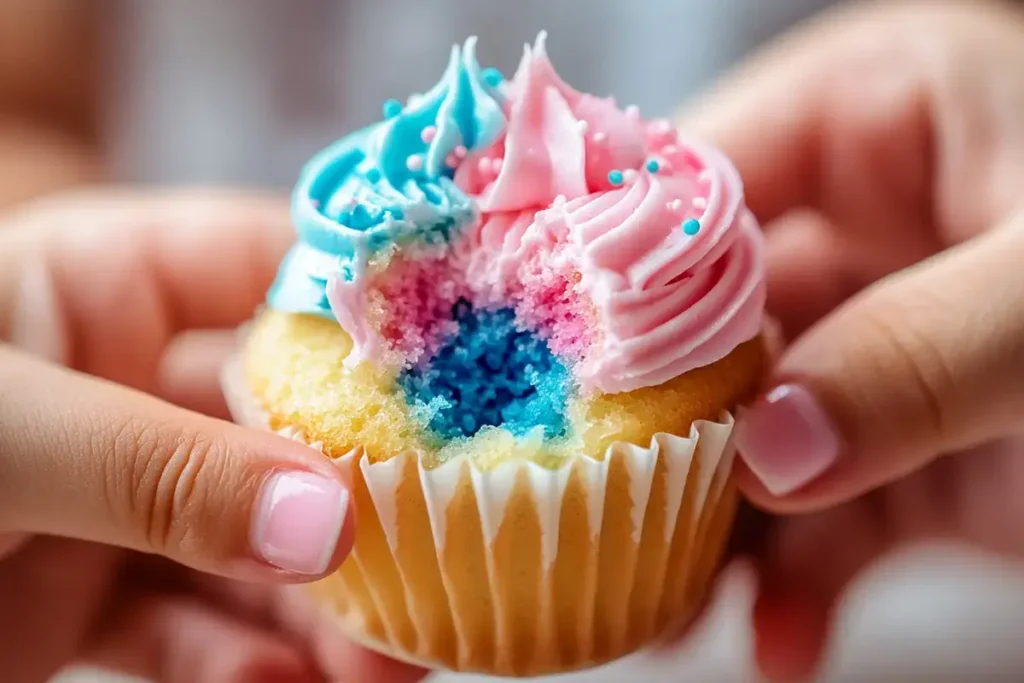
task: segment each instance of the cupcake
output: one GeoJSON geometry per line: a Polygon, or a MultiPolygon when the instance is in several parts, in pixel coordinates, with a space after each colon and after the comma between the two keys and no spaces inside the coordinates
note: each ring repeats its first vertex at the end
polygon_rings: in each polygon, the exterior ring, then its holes
{"type": "Polygon", "coordinates": [[[730,480],[732,411],[754,393],[766,365],[761,333],[765,295],[762,236],[744,202],[740,179],[728,160],[715,150],[682,141],[667,120],[645,120],[635,108],[578,92],[559,79],[546,54],[542,33],[510,79],[477,63],[474,39],[455,47],[440,83],[424,94],[384,103],[382,120],[339,140],[309,161],[294,190],[292,209],[299,240],[284,260],[264,308],[246,329],[240,352],[225,373],[226,392],[238,421],[284,433],[325,453],[351,478],[359,526],[354,551],[337,573],[307,588],[351,638],[395,657],[437,668],[517,676],[547,674],[597,665],[630,653],[692,616],[706,596],[729,532],[737,496],[730,480]]]}

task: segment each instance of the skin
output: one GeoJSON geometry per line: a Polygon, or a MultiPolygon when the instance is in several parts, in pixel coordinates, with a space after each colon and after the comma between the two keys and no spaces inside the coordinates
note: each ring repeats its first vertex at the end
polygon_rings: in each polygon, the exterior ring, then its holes
{"type": "Polygon", "coordinates": [[[349,515],[328,568],[315,577],[290,573],[262,562],[250,548],[250,527],[260,478],[284,467],[341,479],[329,460],[286,439],[241,428],[206,415],[227,418],[216,375],[233,343],[232,329],[247,319],[260,301],[291,238],[285,202],[266,197],[190,192],[139,194],[107,190],[67,194],[30,204],[9,215],[0,232],[0,322],[0,401],[0,633],[0,666],[11,683],[41,683],[69,662],[89,662],[162,682],[371,680],[416,681],[425,673],[348,644],[330,625],[280,586],[309,581],[336,569],[351,547],[355,524],[349,515]]]}
{"type": "Polygon", "coordinates": [[[75,0],[8,0],[0,5],[0,209],[43,194],[102,179],[104,174],[99,132],[99,99],[98,78],[100,29],[104,13],[96,10],[96,5],[75,0]]]}
{"type": "Polygon", "coordinates": [[[1019,272],[1024,246],[1024,118],[1024,19],[1016,8],[993,3],[886,3],[853,6],[806,24],[745,66],[682,116],[683,127],[720,145],[739,166],[750,206],[764,224],[769,244],[769,312],[780,320],[790,345],[781,355],[769,386],[793,382],[809,388],[825,409],[842,444],[838,458],[822,475],[787,496],[773,496],[748,469],[740,472],[743,490],[758,507],[776,515],[756,555],[761,587],[752,616],[761,671],[772,680],[808,680],[820,666],[836,604],[853,580],[889,553],[932,539],[953,539],[1019,563],[1024,547],[1020,492],[1024,489],[1024,441],[1019,435],[1024,406],[1024,291],[1019,272]]]}

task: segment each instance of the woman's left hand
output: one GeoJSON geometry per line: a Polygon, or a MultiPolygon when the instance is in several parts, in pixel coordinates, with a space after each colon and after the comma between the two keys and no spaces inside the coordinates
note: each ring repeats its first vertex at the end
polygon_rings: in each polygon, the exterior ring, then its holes
{"type": "Polygon", "coordinates": [[[0,383],[0,670],[5,683],[43,683],[66,664],[89,663],[163,683],[366,680],[406,683],[421,679],[425,672],[350,644],[322,618],[297,608],[279,584],[305,582],[334,569],[351,546],[352,522],[325,521],[323,540],[334,553],[326,558],[313,538],[286,553],[257,539],[259,481],[289,467],[330,477],[333,467],[303,446],[206,417],[228,418],[218,382],[219,368],[235,344],[233,330],[257,308],[292,237],[285,204],[266,197],[187,192],[145,193],[101,191],[42,200],[0,218],[0,343],[0,383]]]}

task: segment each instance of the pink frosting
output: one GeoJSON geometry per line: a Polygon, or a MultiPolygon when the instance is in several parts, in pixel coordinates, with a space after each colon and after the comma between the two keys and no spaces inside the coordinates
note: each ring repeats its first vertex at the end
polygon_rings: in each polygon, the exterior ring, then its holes
{"type": "MultiPolygon", "coordinates": [[[[507,130],[490,148],[467,157],[456,172],[455,182],[476,201],[481,215],[449,255],[450,274],[460,282],[459,289],[477,305],[514,306],[522,323],[546,334],[554,353],[570,360],[583,389],[614,393],[660,384],[690,370],[719,360],[760,332],[765,301],[764,242],[757,223],[745,206],[741,181],[733,165],[718,151],[680,142],[668,121],[645,122],[634,108],[618,109],[613,101],[578,93],[560,80],[547,57],[542,36],[527,52],[507,91],[507,130]]],[[[367,284],[332,281],[327,290],[332,306],[367,358],[374,355],[373,327],[384,330],[387,324],[368,324],[362,288],[367,284]]],[[[417,299],[414,308],[435,318],[452,297],[443,296],[436,302],[417,299]]],[[[413,293],[427,283],[392,288],[413,293]]]]}
{"type": "Polygon", "coordinates": [[[492,147],[461,165],[455,177],[458,185],[477,198],[480,209],[485,212],[514,211],[548,207],[559,195],[571,199],[596,191],[612,189],[607,173],[614,169],[639,168],[645,159],[645,124],[634,109],[621,111],[612,99],[578,93],[560,79],[547,57],[543,33],[533,48],[527,47],[522,61],[508,88],[510,106],[506,131],[492,147]]]}
{"type": "Polygon", "coordinates": [[[545,53],[542,35],[533,49],[529,48],[509,88],[511,105],[507,132],[492,148],[460,169],[455,180],[478,201],[484,214],[471,242],[468,275],[470,286],[498,301],[513,299],[525,323],[548,329],[554,352],[583,360],[574,370],[584,387],[613,393],[659,384],[697,367],[713,363],[760,332],[765,301],[763,240],[755,219],[745,207],[741,180],[729,160],[714,150],[682,144],[668,121],[644,122],[633,107],[621,112],[612,101],[579,94],[560,81],[545,53]],[[578,272],[577,300],[565,293],[565,266],[578,272]],[[688,235],[681,227],[687,219],[699,220],[698,234],[688,235]],[[622,174],[622,187],[614,187],[608,177],[613,170],[622,174]],[[551,314],[553,300],[566,308],[561,316],[551,314]],[[656,172],[646,170],[647,160],[657,161],[656,172]],[[596,336],[581,333],[582,327],[597,331],[596,336]]]}

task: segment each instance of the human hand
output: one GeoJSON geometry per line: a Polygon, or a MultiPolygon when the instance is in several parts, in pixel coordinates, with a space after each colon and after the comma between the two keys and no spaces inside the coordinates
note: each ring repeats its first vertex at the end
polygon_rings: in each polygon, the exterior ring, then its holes
{"type": "Polygon", "coordinates": [[[879,3],[827,15],[781,42],[684,116],[683,128],[720,145],[734,159],[745,182],[749,205],[765,226],[769,247],[769,312],[780,320],[791,346],[781,355],[767,395],[739,420],[736,441],[748,467],[740,471],[741,486],[756,506],[785,516],[775,522],[760,560],[760,589],[754,612],[757,657],[763,673],[782,681],[810,677],[820,662],[833,608],[849,583],[882,555],[913,542],[942,537],[965,541],[985,550],[1017,558],[1024,552],[1024,281],[1024,80],[1024,19],[1013,10],[990,3],[879,3]]]}
{"type": "Polygon", "coordinates": [[[142,194],[95,192],[42,201],[0,221],[0,314],[0,360],[0,665],[5,683],[42,683],[65,664],[88,661],[161,682],[372,680],[403,682],[421,679],[425,673],[348,644],[315,616],[296,611],[276,585],[309,581],[336,569],[351,547],[355,527],[344,483],[329,460],[288,439],[247,430],[188,409],[226,417],[218,383],[218,368],[235,341],[231,329],[249,317],[260,301],[292,236],[285,207],[268,198],[190,193],[142,194]]]}

